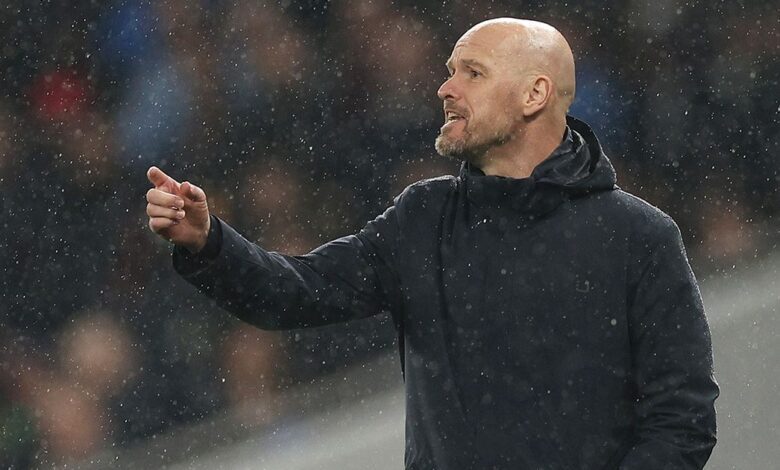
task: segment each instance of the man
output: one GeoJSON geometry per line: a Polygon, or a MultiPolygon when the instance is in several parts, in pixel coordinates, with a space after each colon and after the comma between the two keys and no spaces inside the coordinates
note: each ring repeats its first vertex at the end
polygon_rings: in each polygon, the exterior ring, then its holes
{"type": "Polygon", "coordinates": [[[616,187],[614,171],[588,126],[565,115],[574,95],[574,61],[563,35],[549,25],[526,20],[498,19],[478,24],[459,39],[447,63],[451,75],[437,92],[444,105],[445,123],[435,144],[439,153],[465,161],[459,176],[426,180],[408,187],[385,213],[367,224],[360,233],[335,240],[301,257],[270,253],[248,241],[208,211],[205,192],[188,182],[180,184],[153,166],[147,175],[155,187],[147,193],[150,229],[175,242],[174,266],[189,282],[238,317],[261,328],[305,328],[390,311],[395,321],[404,368],[407,406],[406,469],[639,469],[702,468],[715,444],[714,401],[719,391],[713,379],[710,337],[696,281],[690,269],[676,224],[659,210],[616,187]]]}

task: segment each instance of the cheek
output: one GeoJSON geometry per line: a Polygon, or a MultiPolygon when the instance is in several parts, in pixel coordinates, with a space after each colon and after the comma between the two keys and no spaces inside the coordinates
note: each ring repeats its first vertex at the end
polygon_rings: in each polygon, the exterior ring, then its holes
{"type": "Polygon", "coordinates": [[[509,114],[509,112],[515,105],[516,101],[516,97],[515,93],[511,91],[507,91],[506,93],[502,95],[498,103],[503,114],[509,114]]]}
{"type": "Polygon", "coordinates": [[[508,108],[505,103],[498,101],[486,101],[475,114],[475,123],[478,123],[479,128],[491,131],[495,130],[499,128],[504,128],[509,119],[509,115],[507,113],[508,108]]]}
{"type": "Polygon", "coordinates": [[[513,108],[512,99],[513,97],[503,94],[485,101],[481,111],[483,111],[482,118],[490,123],[497,123],[502,122],[511,115],[511,109],[513,108]]]}
{"type": "Polygon", "coordinates": [[[516,117],[517,113],[516,107],[512,101],[512,97],[508,96],[505,100],[497,104],[494,110],[495,110],[493,118],[494,126],[499,127],[504,130],[514,125],[517,121],[516,117]]]}
{"type": "Polygon", "coordinates": [[[471,113],[467,129],[470,134],[491,134],[497,132],[506,132],[516,121],[515,117],[517,114],[516,105],[518,96],[516,92],[506,92],[502,93],[494,93],[486,94],[480,97],[475,97],[473,101],[474,106],[470,107],[471,113]]]}
{"type": "Polygon", "coordinates": [[[515,122],[521,118],[522,114],[520,103],[521,101],[521,95],[519,91],[514,91],[509,93],[505,102],[504,105],[506,109],[505,110],[506,115],[514,122],[515,122]]]}

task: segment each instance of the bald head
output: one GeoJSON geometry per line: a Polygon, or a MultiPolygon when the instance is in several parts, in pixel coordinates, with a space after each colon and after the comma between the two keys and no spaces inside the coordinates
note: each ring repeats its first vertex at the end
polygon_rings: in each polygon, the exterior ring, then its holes
{"type": "Polygon", "coordinates": [[[550,25],[534,21],[506,18],[484,21],[470,29],[457,41],[446,64],[450,75],[436,93],[443,102],[445,123],[436,141],[436,149],[440,154],[474,163],[486,173],[515,177],[526,177],[537,163],[547,157],[560,143],[566,127],[566,115],[574,96],[575,85],[573,56],[569,45],[560,33],[550,25]]]}
{"type": "Polygon", "coordinates": [[[573,55],[569,44],[560,32],[549,24],[536,21],[511,18],[498,18],[482,22],[474,26],[463,35],[459,41],[478,41],[489,45],[495,55],[502,58],[508,66],[512,68],[520,75],[543,75],[548,77],[553,84],[554,98],[553,108],[565,114],[573,100],[575,92],[575,69],[573,55]]]}

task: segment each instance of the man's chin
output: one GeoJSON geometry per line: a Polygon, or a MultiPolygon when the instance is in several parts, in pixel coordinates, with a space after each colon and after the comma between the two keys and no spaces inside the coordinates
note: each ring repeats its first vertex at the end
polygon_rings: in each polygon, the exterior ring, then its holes
{"type": "Polygon", "coordinates": [[[480,166],[485,155],[490,149],[504,145],[512,138],[509,134],[497,136],[493,139],[485,142],[474,142],[473,136],[468,142],[465,138],[460,139],[456,139],[441,133],[435,140],[435,148],[439,155],[461,161],[465,161],[480,166]]]}
{"type": "Polygon", "coordinates": [[[464,139],[454,139],[440,134],[435,141],[435,148],[438,154],[444,157],[454,159],[454,160],[467,162],[478,165],[480,160],[480,154],[473,146],[469,146],[464,139]]]}
{"type": "Polygon", "coordinates": [[[438,154],[442,156],[459,160],[463,160],[466,153],[466,143],[461,139],[454,139],[440,134],[435,141],[435,148],[438,154]]]}

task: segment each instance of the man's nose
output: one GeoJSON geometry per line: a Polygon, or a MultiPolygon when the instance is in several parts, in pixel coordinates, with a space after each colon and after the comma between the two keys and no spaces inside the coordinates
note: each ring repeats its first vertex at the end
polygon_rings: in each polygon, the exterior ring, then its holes
{"type": "Polygon", "coordinates": [[[450,77],[441,85],[437,92],[438,97],[442,100],[450,99],[455,100],[459,98],[454,82],[454,77],[450,77]]]}

